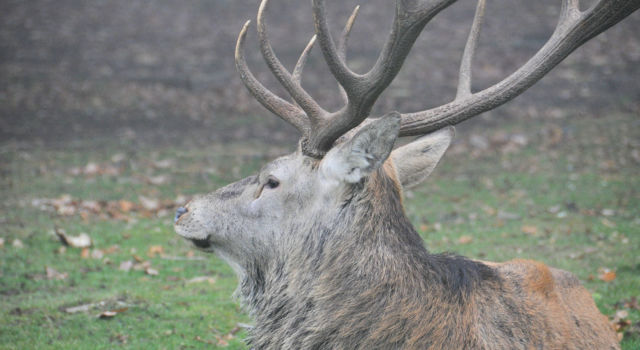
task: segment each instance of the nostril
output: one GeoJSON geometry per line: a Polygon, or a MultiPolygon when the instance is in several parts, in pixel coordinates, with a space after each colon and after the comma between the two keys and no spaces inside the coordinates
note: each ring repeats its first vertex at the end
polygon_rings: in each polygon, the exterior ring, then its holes
{"type": "Polygon", "coordinates": [[[176,223],[182,215],[183,215],[188,212],[188,209],[183,207],[179,207],[176,211],[176,213],[174,219],[174,223],[176,223]]]}

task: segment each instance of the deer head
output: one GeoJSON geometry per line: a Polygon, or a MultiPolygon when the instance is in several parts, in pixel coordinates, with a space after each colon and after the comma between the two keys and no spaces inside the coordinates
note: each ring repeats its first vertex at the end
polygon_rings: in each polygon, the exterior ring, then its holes
{"type": "Polygon", "coordinates": [[[199,246],[229,257],[247,256],[286,230],[302,230],[312,217],[321,215],[331,223],[331,210],[341,206],[344,195],[356,189],[368,190],[360,184],[385,164],[384,174],[399,181],[400,186],[414,185],[427,178],[452,140],[453,130],[445,128],[496,107],[514,98],[536,82],[580,45],[621,20],[640,7],[639,0],[600,0],[584,11],[579,10],[579,0],[563,0],[557,26],[547,43],[525,64],[505,79],[481,91],[471,92],[471,63],[484,14],[485,0],[479,0],[470,33],[461,60],[457,93],[453,102],[427,110],[403,114],[392,112],[378,119],[367,119],[375,101],[398,73],[412,46],[426,24],[442,10],[452,4],[454,0],[397,1],[393,27],[374,66],[365,74],[356,74],[346,65],[346,45],[359,8],[355,8],[347,23],[337,44],[331,36],[325,14],[324,0],[312,0],[316,33],[302,53],[292,74],[281,64],[270,45],[265,22],[268,0],[263,0],[259,7],[257,22],[260,50],[268,66],[295,102],[289,103],[264,87],[249,70],[244,57],[244,44],[250,20],[243,26],[238,39],[235,53],[236,65],[242,80],[252,95],[266,108],[297,128],[302,134],[297,152],[269,163],[255,176],[244,179],[208,195],[196,198],[177,214],[176,231],[199,246]],[[317,40],[326,61],[338,84],[345,106],[334,112],[325,111],[301,86],[301,74],[309,53],[317,40]],[[423,135],[444,128],[441,132],[426,136],[396,150],[388,160],[397,137],[423,135]]]}
{"type": "MultiPolygon", "coordinates": [[[[236,66],[242,80],[252,95],[266,108],[298,129],[301,135],[297,151],[268,163],[255,175],[194,199],[176,214],[175,228],[177,233],[205,251],[214,252],[228,261],[241,278],[241,293],[248,301],[255,316],[264,327],[278,328],[273,319],[285,308],[276,301],[284,298],[303,312],[310,302],[304,297],[318,292],[312,288],[338,288],[345,298],[351,294],[340,287],[346,281],[365,289],[384,280],[398,281],[397,271],[413,271],[427,256],[421,240],[405,216],[402,206],[402,188],[417,185],[431,173],[451,142],[454,132],[451,126],[503,104],[525,91],[580,45],[621,20],[640,7],[640,0],[599,0],[586,10],[580,10],[578,0],[563,0],[557,27],[548,41],[528,62],[503,80],[481,91],[471,91],[471,63],[484,13],[485,0],[479,0],[470,33],[462,56],[457,93],[452,102],[427,110],[410,113],[391,112],[379,118],[369,119],[373,104],[398,73],[413,44],[427,23],[455,0],[397,1],[393,27],[374,66],[364,74],[354,73],[346,64],[346,43],[358,11],[358,6],[349,19],[337,44],[331,36],[326,18],[323,0],[312,0],[316,33],[302,53],[293,71],[289,72],[277,58],[269,42],[265,21],[268,0],[263,0],[258,11],[257,28],[261,52],[269,68],[293,99],[293,103],[286,101],[264,87],[249,70],[243,53],[249,22],[242,27],[235,51],[236,66]],[[309,53],[317,41],[332,73],[338,82],[344,105],[337,111],[326,111],[301,87],[301,74],[309,53]],[[397,137],[424,135],[404,146],[393,150],[397,137]]],[[[454,293],[483,274],[492,275],[483,268],[475,266],[463,282],[453,279],[450,286],[454,293]]],[[[428,288],[428,284],[403,277],[403,281],[417,288],[428,288]]]]}

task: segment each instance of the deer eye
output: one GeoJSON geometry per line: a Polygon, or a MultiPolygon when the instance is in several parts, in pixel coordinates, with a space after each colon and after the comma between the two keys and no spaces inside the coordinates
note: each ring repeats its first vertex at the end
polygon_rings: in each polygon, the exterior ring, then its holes
{"type": "Polygon", "coordinates": [[[277,188],[280,184],[280,183],[277,179],[273,177],[269,177],[266,182],[265,185],[266,188],[273,189],[277,188]]]}

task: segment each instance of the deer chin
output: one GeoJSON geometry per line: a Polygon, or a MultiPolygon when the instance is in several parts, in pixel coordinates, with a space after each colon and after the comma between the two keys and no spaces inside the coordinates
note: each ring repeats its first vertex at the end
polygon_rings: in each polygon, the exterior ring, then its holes
{"type": "Polygon", "coordinates": [[[200,232],[196,233],[186,230],[182,226],[176,225],[174,229],[178,235],[192,243],[196,248],[202,251],[209,252],[213,252],[214,246],[213,235],[200,233],[200,232]]]}
{"type": "Polygon", "coordinates": [[[202,239],[197,239],[195,238],[189,239],[193,244],[193,245],[202,250],[206,250],[210,249],[213,245],[211,241],[211,235],[208,235],[206,238],[202,239]]]}

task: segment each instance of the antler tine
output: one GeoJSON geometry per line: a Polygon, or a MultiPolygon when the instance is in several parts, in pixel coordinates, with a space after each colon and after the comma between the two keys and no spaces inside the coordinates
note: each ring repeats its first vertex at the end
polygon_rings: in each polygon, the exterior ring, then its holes
{"type": "MultiPolygon", "coordinates": [[[[339,43],[337,48],[340,59],[346,64],[346,57],[347,43],[353,26],[358,14],[361,5],[357,5],[348,19],[343,30],[339,43]]],[[[338,84],[339,90],[344,103],[347,104],[349,100],[346,92],[342,85],[338,84]]]]}
{"type": "Polygon", "coordinates": [[[262,85],[255,77],[250,70],[246,62],[244,55],[244,50],[246,35],[251,21],[247,21],[243,26],[237,40],[235,52],[235,60],[236,68],[245,86],[254,97],[259,102],[270,111],[297,128],[300,132],[304,134],[308,133],[310,126],[305,114],[302,110],[279,97],[262,85]]]}
{"type": "Polygon", "coordinates": [[[313,0],[313,12],[316,31],[319,43],[328,66],[334,76],[345,89],[353,88],[358,81],[359,75],[350,70],[347,66],[339,52],[331,35],[328,26],[324,5],[324,0],[313,0]]]}
{"type": "Polygon", "coordinates": [[[299,85],[301,84],[301,76],[307,61],[308,60],[308,56],[316,41],[317,37],[315,34],[310,40],[305,48],[302,52],[295,66],[293,71],[292,76],[293,81],[299,85]]]}
{"type": "Polygon", "coordinates": [[[640,0],[599,0],[587,10],[581,13],[578,0],[563,0],[562,8],[556,29],[547,42],[534,56],[515,72],[503,80],[490,87],[466,97],[435,108],[420,112],[403,114],[400,136],[420,135],[437,130],[447,125],[453,125],[503,104],[519,95],[539,80],[573,51],[582,44],[625,18],[640,7],[640,0]]]}
{"type": "Polygon", "coordinates": [[[316,125],[323,115],[327,114],[303,88],[293,78],[276,56],[270,44],[267,33],[264,17],[269,0],[262,0],[259,9],[257,19],[258,32],[261,52],[268,66],[274,75],[295,101],[306,113],[311,123],[316,125]]]}
{"type": "Polygon", "coordinates": [[[393,27],[381,52],[374,66],[370,71],[363,75],[358,74],[349,69],[340,50],[335,44],[328,28],[324,4],[324,0],[313,0],[313,11],[318,41],[326,61],[332,73],[346,92],[348,102],[342,109],[327,116],[320,127],[316,129],[310,137],[309,148],[325,153],[339,137],[358,125],[367,118],[376,100],[397,74],[417,37],[431,18],[456,0],[450,0],[428,1],[424,4],[413,5],[411,9],[407,8],[403,0],[397,0],[393,27]]]}
{"type": "Polygon", "coordinates": [[[485,0],[479,0],[477,6],[473,22],[463,54],[460,67],[457,93],[455,98],[456,100],[468,97],[471,93],[471,86],[472,72],[471,67],[481,26],[483,21],[485,6],[485,0]]]}

